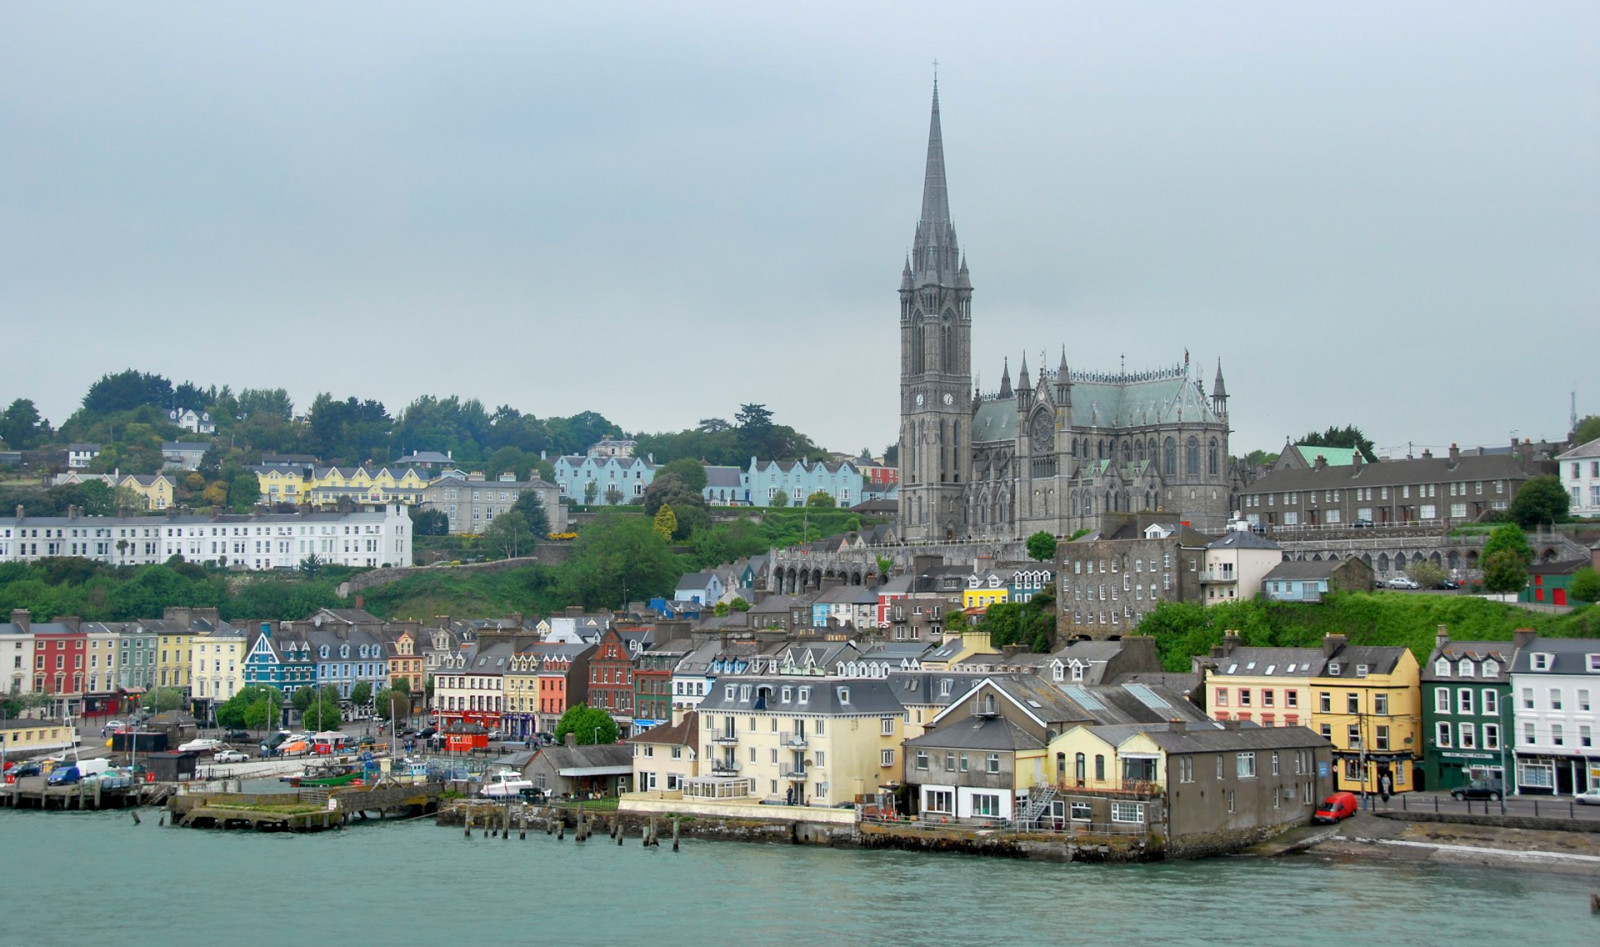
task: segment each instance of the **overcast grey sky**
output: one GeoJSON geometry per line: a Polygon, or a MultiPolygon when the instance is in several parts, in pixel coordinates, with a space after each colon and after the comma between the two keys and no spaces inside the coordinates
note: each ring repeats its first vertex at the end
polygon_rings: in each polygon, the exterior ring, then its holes
{"type": "Polygon", "coordinates": [[[58,424],[98,376],[130,366],[204,384],[286,388],[302,408],[319,391],[381,399],[396,413],[418,393],[456,394],[545,416],[597,409],[628,430],[678,429],[755,400],[833,449],[882,448],[897,432],[897,282],[920,203],[932,60],[938,58],[951,206],[975,286],[974,370],[993,388],[1004,357],[1066,347],[1074,368],[1148,367],[1224,358],[1239,454],[1315,427],[1356,422],[1382,447],[1564,435],[1572,389],[1583,413],[1600,413],[1595,335],[1600,316],[1600,3],[799,4],[9,3],[0,39],[0,400],[29,396],[58,424]]]}

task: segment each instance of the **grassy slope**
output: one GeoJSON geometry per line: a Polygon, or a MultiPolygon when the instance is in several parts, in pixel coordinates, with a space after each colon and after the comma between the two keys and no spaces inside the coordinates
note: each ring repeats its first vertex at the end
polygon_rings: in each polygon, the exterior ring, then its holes
{"type": "Polygon", "coordinates": [[[456,617],[488,617],[520,612],[526,615],[543,615],[562,606],[554,601],[549,570],[537,565],[491,574],[477,574],[442,568],[429,570],[419,575],[366,590],[362,593],[368,610],[381,617],[395,619],[415,618],[424,620],[441,615],[456,617]]]}
{"type": "Polygon", "coordinates": [[[1176,671],[1188,671],[1190,654],[1203,654],[1220,641],[1224,630],[1239,630],[1247,645],[1317,647],[1327,633],[1345,633],[1353,644],[1409,647],[1421,662],[1432,651],[1437,628],[1443,624],[1455,640],[1509,640],[1516,628],[1531,628],[1543,635],[1562,637],[1600,637],[1600,609],[1584,608],[1559,617],[1467,595],[1433,595],[1397,592],[1333,595],[1326,604],[1240,602],[1206,609],[1196,605],[1162,606],[1141,625],[1141,633],[1155,635],[1166,668],[1176,671]]]}

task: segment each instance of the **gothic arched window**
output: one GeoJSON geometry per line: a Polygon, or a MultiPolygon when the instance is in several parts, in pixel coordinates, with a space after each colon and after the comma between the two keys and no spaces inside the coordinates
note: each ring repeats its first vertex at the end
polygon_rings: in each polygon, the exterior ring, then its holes
{"type": "Polygon", "coordinates": [[[1219,444],[1217,439],[1214,437],[1210,439],[1208,447],[1208,475],[1215,478],[1219,473],[1219,444]]]}
{"type": "Polygon", "coordinates": [[[1176,476],[1177,472],[1177,454],[1175,442],[1173,438],[1169,437],[1164,440],[1164,473],[1168,476],[1176,476]]]}
{"type": "Polygon", "coordinates": [[[1186,445],[1185,468],[1186,474],[1193,476],[1198,476],[1200,472],[1200,464],[1199,443],[1196,437],[1192,436],[1187,439],[1186,445]]]}

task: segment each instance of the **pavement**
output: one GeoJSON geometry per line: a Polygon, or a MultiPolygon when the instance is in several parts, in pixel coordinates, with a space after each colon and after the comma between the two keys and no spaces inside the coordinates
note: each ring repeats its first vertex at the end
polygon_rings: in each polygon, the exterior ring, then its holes
{"type": "Polygon", "coordinates": [[[1502,815],[1539,818],[1567,819],[1600,822],[1600,807],[1575,803],[1572,796],[1531,795],[1510,795],[1502,801],[1488,800],[1455,800],[1445,791],[1403,793],[1392,797],[1385,803],[1375,796],[1369,796],[1364,808],[1373,811],[1416,811],[1497,816],[1502,815]]]}

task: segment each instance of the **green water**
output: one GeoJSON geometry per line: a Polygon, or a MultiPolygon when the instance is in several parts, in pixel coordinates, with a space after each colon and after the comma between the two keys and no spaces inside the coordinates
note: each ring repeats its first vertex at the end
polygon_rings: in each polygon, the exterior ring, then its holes
{"type": "Polygon", "coordinates": [[[532,834],[527,841],[474,838],[421,821],[356,826],[343,832],[298,836],[161,828],[149,810],[138,827],[126,813],[46,813],[0,810],[0,944],[495,944],[890,944],[1207,943],[1600,944],[1600,919],[1589,916],[1590,880],[1558,875],[1479,869],[1337,863],[1311,857],[1282,860],[1229,859],[1130,866],[1059,865],[881,851],[837,850],[685,840],[681,853],[596,837],[583,845],[532,834]]]}

